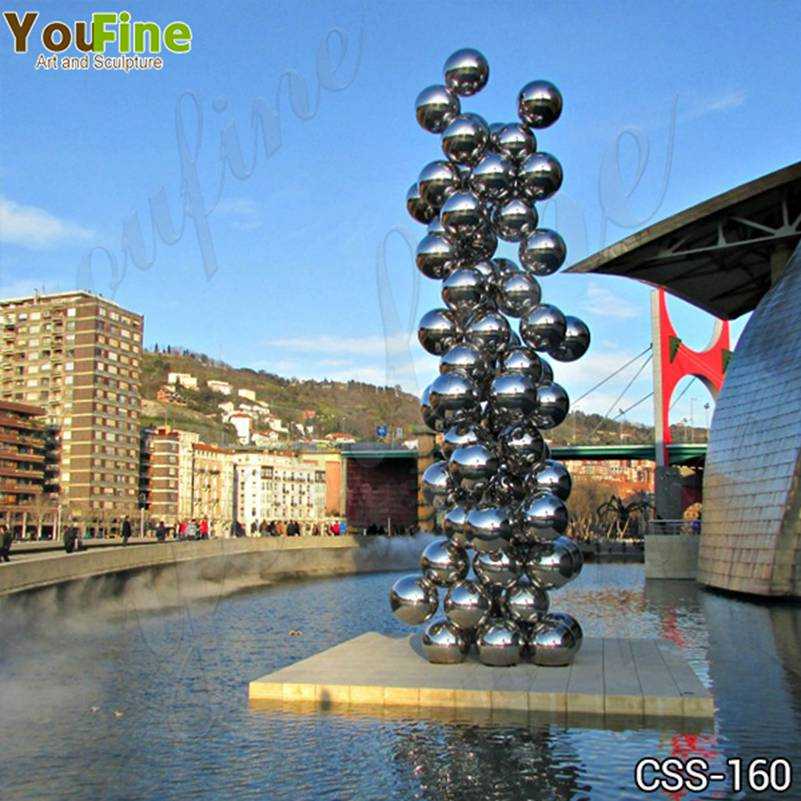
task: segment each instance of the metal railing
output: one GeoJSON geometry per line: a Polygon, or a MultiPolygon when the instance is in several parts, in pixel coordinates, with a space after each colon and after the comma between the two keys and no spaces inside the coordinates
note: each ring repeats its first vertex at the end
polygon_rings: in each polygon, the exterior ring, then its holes
{"type": "Polygon", "coordinates": [[[648,535],[678,535],[701,534],[701,522],[698,520],[687,520],[681,519],[673,520],[655,519],[648,522],[648,535]]]}

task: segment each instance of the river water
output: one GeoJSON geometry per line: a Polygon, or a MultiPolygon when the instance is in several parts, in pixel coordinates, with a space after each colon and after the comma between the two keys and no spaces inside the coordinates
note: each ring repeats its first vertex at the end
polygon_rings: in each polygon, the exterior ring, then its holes
{"type": "MultiPolygon", "coordinates": [[[[506,800],[623,799],[648,797],[633,788],[633,766],[641,756],[704,756],[714,768],[724,768],[727,757],[788,757],[801,770],[801,606],[754,603],[700,590],[691,582],[645,582],[641,565],[587,564],[578,581],[552,596],[552,606],[578,616],[588,636],[666,637],[678,644],[716,699],[716,720],[706,731],[674,727],[604,729],[602,725],[535,719],[527,725],[491,725],[481,719],[450,722],[412,718],[254,710],[247,703],[247,681],[369,630],[402,632],[385,603],[393,573],[283,583],[212,600],[193,600],[171,611],[146,612],[126,594],[96,605],[96,612],[59,612],[58,594],[35,614],[10,601],[0,606],[0,793],[2,801],[90,799],[94,801],[250,799],[305,801],[309,799],[397,801],[412,799],[506,800]]],[[[733,794],[724,782],[700,798],[801,798],[801,773],[784,796],[733,794]]],[[[672,794],[671,801],[697,796],[672,794]]]]}

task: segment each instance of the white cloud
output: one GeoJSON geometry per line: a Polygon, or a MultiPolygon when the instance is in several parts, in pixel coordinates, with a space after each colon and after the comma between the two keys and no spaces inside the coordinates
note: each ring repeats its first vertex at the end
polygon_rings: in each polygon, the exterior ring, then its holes
{"type": "Polygon", "coordinates": [[[741,89],[727,91],[717,95],[700,99],[690,105],[686,112],[680,113],[680,119],[686,121],[698,119],[707,115],[724,112],[742,106],[747,98],[747,92],[741,89]]]}
{"type": "Polygon", "coordinates": [[[642,309],[634,304],[624,299],[610,290],[593,283],[588,286],[583,307],[585,311],[605,317],[611,317],[619,319],[634,319],[642,316],[642,309]]]}
{"type": "Polygon", "coordinates": [[[42,208],[20,204],[6,198],[0,197],[0,241],[34,250],[43,250],[63,245],[85,242],[94,235],[91,230],[68,221],[59,219],[42,208]]]}
{"type": "Polygon", "coordinates": [[[242,231],[252,231],[257,230],[263,226],[262,207],[255,201],[245,198],[226,198],[219,202],[214,211],[230,220],[232,227],[242,231]]]}

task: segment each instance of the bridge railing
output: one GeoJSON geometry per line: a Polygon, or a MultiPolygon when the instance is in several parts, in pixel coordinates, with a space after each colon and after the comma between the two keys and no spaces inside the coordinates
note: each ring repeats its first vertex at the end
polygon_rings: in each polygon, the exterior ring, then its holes
{"type": "Polygon", "coordinates": [[[700,523],[696,520],[687,520],[681,519],[673,520],[655,519],[648,522],[648,535],[665,535],[700,534],[700,523]]]}

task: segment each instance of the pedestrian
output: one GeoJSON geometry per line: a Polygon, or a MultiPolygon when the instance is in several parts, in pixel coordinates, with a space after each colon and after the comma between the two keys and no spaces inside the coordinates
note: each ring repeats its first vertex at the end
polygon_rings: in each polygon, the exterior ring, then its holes
{"type": "Polygon", "coordinates": [[[209,526],[208,519],[205,517],[201,519],[199,527],[200,537],[202,539],[209,539],[209,526]]]}
{"type": "Polygon", "coordinates": [[[178,539],[182,540],[186,539],[188,526],[188,522],[186,520],[182,520],[179,524],[177,532],[178,534],[178,539]]]}
{"type": "Polygon", "coordinates": [[[197,538],[198,530],[197,522],[194,518],[188,522],[186,533],[187,538],[193,540],[197,538]]]}
{"type": "Polygon", "coordinates": [[[127,515],[123,518],[122,529],[122,535],[123,545],[127,546],[129,540],[132,535],[132,529],[130,521],[127,515]]]}
{"type": "Polygon", "coordinates": [[[4,525],[0,525],[0,558],[6,562],[10,562],[10,553],[13,539],[13,535],[7,526],[3,524],[4,525]]]}
{"type": "Polygon", "coordinates": [[[163,520],[159,522],[156,528],[156,538],[158,542],[163,542],[166,540],[167,532],[164,521],[163,520]]]}
{"type": "Polygon", "coordinates": [[[259,537],[266,537],[268,534],[268,525],[266,520],[263,518],[259,525],[259,537]]]}

